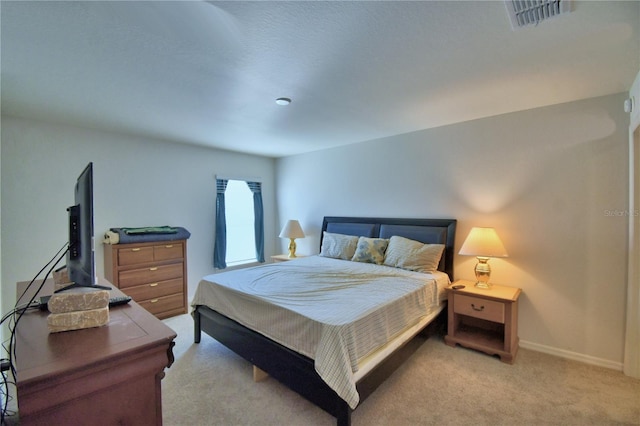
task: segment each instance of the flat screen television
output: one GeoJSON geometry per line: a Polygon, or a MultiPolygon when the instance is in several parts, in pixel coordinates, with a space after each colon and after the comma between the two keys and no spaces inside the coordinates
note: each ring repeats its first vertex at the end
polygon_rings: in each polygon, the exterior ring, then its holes
{"type": "Polygon", "coordinates": [[[67,270],[71,284],[56,291],[57,292],[80,287],[93,287],[101,289],[110,289],[99,285],[98,286],[95,268],[94,228],[93,215],[93,165],[91,161],[78,177],[75,187],[74,205],[68,208],[69,226],[69,244],[67,256],[67,270]]]}

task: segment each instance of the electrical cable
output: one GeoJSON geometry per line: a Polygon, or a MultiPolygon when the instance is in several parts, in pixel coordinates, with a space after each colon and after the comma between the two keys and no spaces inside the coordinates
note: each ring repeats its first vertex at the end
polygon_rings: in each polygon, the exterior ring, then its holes
{"type": "MultiPolygon", "coordinates": [[[[65,251],[56,261],[46,274],[44,278],[40,284],[38,288],[33,294],[27,305],[31,305],[34,301],[37,295],[42,289],[46,281],[53,271],[57,265],[66,255],[67,251],[65,251]]],[[[15,330],[26,309],[20,312],[13,326],[13,329],[10,328],[9,356],[12,360],[15,356],[15,330]]],[[[12,362],[11,369],[15,377],[15,369],[12,362]]],[[[31,286],[35,280],[31,280],[33,281],[28,285],[31,286]]],[[[59,250],[56,254],[60,254],[59,250]]],[[[48,263],[51,264],[51,261],[48,263]]]]}
{"type": "MultiPolygon", "coordinates": [[[[1,368],[0,369],[0,396],[2,399],[2,405],[0,408],[0,424],[4,425],[6,416],[12,416],[16,413],[9,410],[8,405],[13,399],[10,394],[9,385],[15,385],[15,382],[8,380],[7,375],[12,373],[6,371],[11,369],[12,362],[10,358],[2,358],[0,361],[1,368]]],[[[15,314],[21,310],[25,310],[31,307],[34,308],[38,305],[23,304],[16,307],[6,314],[0,320],[0,325],[6,321],[12,319],[15,314]]],[[[2,347],[8,353],[7,347],[3,344],[2,347]]]]}
{"type": "Polygon", "coordinates": [[[0,325],[1,325],[7,320],[16,313],[21,310],[30,308],[31,307],[37,307],[40,305],[35,302],[30,305],[26,303],[22,305],[14,307],[11,311],[3,316],[0,320],[0,325]]]}
{"type": "MultiPolygon", "coordinates": [[[[34,303],[37,296],[43,288],[45,283],[58,264],[66,255],[69,249],[68,244],[66,243],[60,248],[52,258],[36,275],[29,283],[18,299],[12,311],[4,315],[0,320],[0,327],[5,321],[9,320],[8,327],[10,334],[8,348],[3,342],[2,346],[8,355],[8,359],[0,360],[4,363],[8,362],[10,373],[15,379],[16,371],[14,361],[15,355],[16,328],[23,314],[29,309],[38,307],[39,303],[34,303]],[[21,299],[24,297],[43,271],[53,263],[45,275],[37,290],[33,294],[28,302],[18,305],[21,299]]],[[[6,371],[0,371],[0,393],[3,397],[0,409],[0,424],[5,425],[5,416],[9,415],[8,408],[8,402],[12,399],[9,394],[9,384],[16,384],[7,380],[6,371]]]]}
{"type": "MultiPolygon", "coordinates": [[[[49,262],[47,262],[31,281],[23,291],[21,295],[16,299],[16,306],[28,291],[32,285],[37,279],[40,275],[56,258],[64,249],[66,253],[70,249],[68,243],[65,243],[54,255],[49,262]]],[[[60,260],[59,258],[56,262],[56,265],[60,260]]]]}

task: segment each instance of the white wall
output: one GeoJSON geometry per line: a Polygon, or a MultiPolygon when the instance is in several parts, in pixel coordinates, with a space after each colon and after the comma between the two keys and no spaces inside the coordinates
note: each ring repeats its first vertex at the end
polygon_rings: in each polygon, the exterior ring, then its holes
{"type": "MultiPolygon", "coordinates": [[[[297,241],[299,254],[317,253],[322,216],[329,215],[445,218],[459,219],[456,246],[460,246],[472,226],[492,226],[496,228],[510,255],[509,259],[492,259],[492,282],[521,287],[519,335],[524,346],[621,369],[623,356],[627,257],[628,143],[629,118],[623,111],[624,93],[472,121],[318,152],[279,159],[277,163],[277,188],[280,225],[287,219],[298,219],[309,237],[297,241]]],[[[474,258],[456,256],[455,278],[473,279],[474,258]]]]}
{"type": "Polygon", "coordinates": [[[625,374],[633,377],[640,378],[640,216],[635,214],[640,209],[640,104],[640,72],[639,72],[630,90],[629,95],[632,104],[630,117],[629,138],[629,210],[635,213],[629,217],[629,244],[628,277],[626,316],[624,370],[625,374]]]}
{"type": "Polygon", "coordinates": [[[186,227],[192,235],[188,242],[188,278],[191,297],[200,278],[212,272],[215,195],[215,174],[262,178],[265,221],[265,256],[273,254],[277,240],[274,180],[275,160],[266,158],[112,133],[94,131],[2,116],[1,186],[2,284],[3,313],[8,311],[15,301],[15,282],[32,278],[68,238],[66,208],[73,203],[73,190],[76,179],[88,162],[94,161],[94,222],[96,233],[96,259],[98,276],[104,277],[103,248],[98,239],[108,228],[165,225],[186,227]]]}

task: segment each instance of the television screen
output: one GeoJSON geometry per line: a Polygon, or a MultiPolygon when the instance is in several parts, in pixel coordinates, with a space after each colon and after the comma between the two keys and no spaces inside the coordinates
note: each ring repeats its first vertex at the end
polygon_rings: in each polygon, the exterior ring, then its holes
{"type": "Polygon", "coordinates": [[[75,187],[75,205],[68,208],[69,216],[69,250],[67,260],[67,265],[69,276],[72,282],[84,286],[96,285],[95,277],[93,247],[93,166],[90,162],[78,178],[75,187]]]}
{"type": "Polygon", "coordinates": [[[67,256],[67,266],[68,274],[72,284],[57,291],[61,291],[78,287],[90,287],[105,288],[97,285],[97,279],[95,271],[93,210],[93,163],[89,163],[78,178],[75,187],[75,204],[67,209],[69,214],[69,248],[67,256]]]}

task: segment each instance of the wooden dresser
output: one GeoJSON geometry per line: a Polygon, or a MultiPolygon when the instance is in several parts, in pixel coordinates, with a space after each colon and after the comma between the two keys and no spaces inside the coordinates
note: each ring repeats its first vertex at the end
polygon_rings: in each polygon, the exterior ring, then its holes
{"type": "MultiPolygon", "coordinates": [[[[26,311],[15,328],[16,344],[15,358],[17,398],[20,421],[22,426],[43,425],[162,425],[162,406],[161,381],[174,359],[172,350],[177,333],[134,302],[109,308],[109,324],[99,327],[49,334],[47,327],[48,312],[35,309],[26,311]]],[[[49,279],[38,296],[50,295],[53,291],[53,281],[49,279]]],[[[110,297],[121,296],[121,292],[109,283],[99,282],[111,288],[110,297]]],[[[20,282],[17,295],[27,288],[28,282],[20,282]]]]}
{"type": "Polygon", "coordinates": [[[104,245],[104,257],[105,261],[104,270],[106,279],[115,285],[139,304],[160,319],[186,313],[188,309],[187,280],[187,266],[186,259],[187,247],[186,240],[166,241],[142,243],[104,245]]]}

